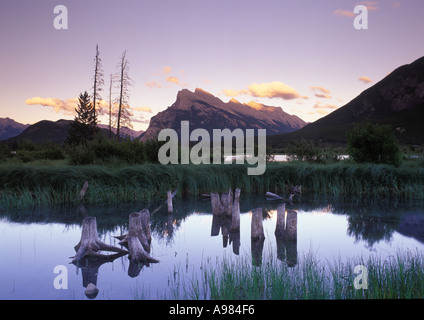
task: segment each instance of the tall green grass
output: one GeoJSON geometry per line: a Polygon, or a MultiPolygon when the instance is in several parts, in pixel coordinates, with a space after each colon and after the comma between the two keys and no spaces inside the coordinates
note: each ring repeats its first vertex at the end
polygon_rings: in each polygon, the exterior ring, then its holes
{"type": "Polygon", "coordinates": [[[55,166],[35,165],[0,165],[0,205],[2,209],[45,206],[67,203],[78,203],[78,195],[85,181],[89,181],[89,189],[83,202],[91,204],[102,203],[106,204],[133,201],[147,201],[164,198],[167,190],[178,190],[178,196],[186,195],[195,196],[213,191],[223,191],[237,187],[245,193],[264,193],[268,191],[284,195],[292,184],[301,185],[303,192],[336,196],[353,195],[379,197],[398,197],[404,199],[424,199],[424,168],[404,166],[397,168],[385,165],[343,163],[327,164],[313,164],[293,162],[268,164],[266,171],[262,176],[247,176],[247,165],[228,164],[218,165],[170,165],[148,164],[118,167],[97,166],[93,165],[83,166],[59,165],[55,166]]]}
{"type": "MultiPolygon", "coordinates": [[[[351,258],[346,261],[336,260],[332,262],[320,260],[311,253],[306,254],[295,267],[291,267],[272,256],[266,258],[260,267],[252,265],[251,259],[243,257],[236,260],[227,257],[217,260],[207,258],[202,264],[198,272],[186,273],[173,270],[168,291],[162,294],[161,299],[196,299],[229,300],[288,300],[341,299],[420,299],[424,298],[424,254],[418,251],[414,252],[407,251],[385,259],[376,256],[351,258]],[[360,275],[354,271],[356,265],[362,265],[366,267],[368,275],[367,280],[367,288],[356,289],[354,285],[354,279],[360,275]]],[[[154,298],[145,293],[138,292],[135,298],[142,296],[146,299],[154,298]]]]}

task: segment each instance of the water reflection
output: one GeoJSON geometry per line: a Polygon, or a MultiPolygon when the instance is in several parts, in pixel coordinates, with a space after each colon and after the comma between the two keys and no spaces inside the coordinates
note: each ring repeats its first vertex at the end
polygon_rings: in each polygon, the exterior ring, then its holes
{"type": "MultiPolygon", "coordinates": [[[[334,250],[325,248],[326,244],[348,254],[365,245],[368,250],[390,250],[389,242],[407,242],[421,248],[417,243],[424,244],[424,211],[422,203],[391,202],[357,199],[342,202],[335,200],[310,197],[303,195],[302,201],[292,204],[281,201],[267,201],[265,196],[254,196],[242,193],[239,202],[241,221],[239,229],[232,230],[232,218],[227,215],[212,215],[211,199],[175,199],[172,214],[168,214],[166,206],[152,214],[150,223],[155,255],[162,261],[153,268],[146,269],[149,265],[131,261],[126,257],[112,254],[101,258],[95,257],[83,258],[76,267],[78,272],[77,282],[79,289],[81,279],[83,288],[88,288],[90,283],[99,288],[101,294],[95,291],[86,295],[90,298],[101,299],[108,291],[114,281],[140,281],[152,283],[160,283],[170,268],[180,263],[183,267],[187,256],[186,270],[203,257],[218,255],[225,250],[235,256],[246,254],[251,258],[253,265],[259,266],[263,264],[263,255],[269,251],[279,260],[291,267],[296,266],[303,252],[308,249],[308,240],[321,247],[324,257],[331,259],[334,250]],[[250,225],[252,210],[261,208],[266,240],[253,241],[250,236],[250,225]],[[115,268],[113,261],[120,261],[124,269],[115,268]],[[141,277],[143,273],[149,277],[141,277]]],[[[128,213],[147,208],[153,212],[160,203],[134,203],[116,207],[86,205],[84,212],[77,207],[65,207],[3,213],[2,217],[17,224],[4,224],[7,228],[3,228],[4,239],[18,245],[15,249],[3,252],[0,257],[6,267],[2,267],[3,279],[21,279],[20,265],[32,266],[37,274],[24,279],[36,278],[42,269],[35,269],[37,263],[48,261],[50,265],[67,263],[77,239],[76,235],[72,241],[61,240],[67,238],[66,234],[80,234],[84,216],[96,216],[98,225],[98,234],[104,243],[119,245],[112,237],[127,234],[129,226],[128,213]],[[43,243],[53,243],[47,251],[42,253],[43,243]],[[16,254],[27,250],[34,255],[16,254]],[[59,255],[65,256],[65,262],[57,259],[59,255]],[[44,226],[58,224],[49,229],[44,226]],[[54,256],[50,250],[56,250],[54,256]]],[[[12,288],[0,289],[0,297],[11,296],[12,288]]],[[[46,283],[50,289],[52,274],[49,268],[46,283]]]]}

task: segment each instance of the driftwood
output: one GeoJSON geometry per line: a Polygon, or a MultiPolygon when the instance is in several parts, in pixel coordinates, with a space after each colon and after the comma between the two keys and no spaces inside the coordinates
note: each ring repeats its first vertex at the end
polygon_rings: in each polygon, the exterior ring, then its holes
{"type": "Polygon", "coordinates": [[[102,250],[106,251],[110,251],[124,254],[129,252],[125,250],[104,243],[100,240],[98,236],[96,218],[91,216],[84,218],[82,224],[82,231],[81,238],[79,242],[74,248],[76,252],[75,256],[71,258],[73,258],[72,263],[78,262],[78,261],[87,256],[99,257],[100,258],[106,257],[108,256],[98,252],[102,250]]]}
{"type": "Polygon", "coordinates": [[[153,258],[149,255],[150,251],[151,235],[150,228],[150,214],[148,209],[144,209],[140,212],[134,212],[129,215],[129,227],[128,234],[124,236],[118,237],[123,239],[118,243],[127,247],[128,247],[130,261],[136,261],[146,263],[157,263],[160,261],[153,258]]]}
{"type": "Polygon", "coordinates": [[[266,192],[266,196],[268,200],[276,200],[283,199],[282,197],[276,194],[270,192],[266,192]]]}
{"type": "Polygon", "coordinates": [[[85,181],[85,182],[82,189],[81,190],[79,195],[79,199],[81,202],[84,197],[88,189],[88,181],[85,181]]]}

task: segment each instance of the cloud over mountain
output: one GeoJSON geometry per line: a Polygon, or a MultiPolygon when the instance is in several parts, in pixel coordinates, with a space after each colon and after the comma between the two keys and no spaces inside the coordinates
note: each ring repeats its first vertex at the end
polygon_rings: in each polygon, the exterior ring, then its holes
{"type": "Polygon", "coordinates": [[[273,81],[275,82],[261,83],[253,83],[249,85],[247,89],[238,90],[228,89],[223,90],[224,94],[229,97],[235,97],[241,95],[248,95],[259,98],[280,98],[286,100],[301,98],[307,98],[301,95],[300,95],[298,91],[286,84],[279,81],[273,81]]]}

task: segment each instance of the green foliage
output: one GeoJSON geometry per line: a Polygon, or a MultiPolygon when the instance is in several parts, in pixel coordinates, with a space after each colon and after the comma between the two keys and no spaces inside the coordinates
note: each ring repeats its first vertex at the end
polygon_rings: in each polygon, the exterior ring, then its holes
{"type": "Polygon", "coordinates": [[[115,164],[127,165],[142,164],[147,162],[152,163],[157,163],[158,161],[157,154],[162,142],[154,141],[140,142],[142,141],[128,139],[118,142],[115,140],[108,139],[101,135],[98,135],[94,141],[90,141],[85,144],[82,144],[68,147],[68,154],[71,165],[103,164],[107,165],[110,164],[117,165],[115,164]]]}
{"type": "Polygon", "coordinates": [[[312,162],[319,162],[322,160],[323,156],[320,148],[315,145],[314,142],[305,140],[306,139],[301,139],[289,145],[286,152],[289,159],[292,160],[312,162]]]}
{"type": "Polygon", "coordinates": [[[401,164],[402,156],[398,142],[390,127],[373,124],[371,122],[367,121],[356,126],[351,130],[347,132],[347,149],[351,158],[357,162],[365,163],[364,162],[393,165],[397,167],[401,164]]]}
{"type": "Polygon", "coordinates": [[[80,93],[79,99],[78,108],[75,109],[76,113],[74,120],[71,124],[66,141],[67,144],[76,145],[81,144],[81,143],[85,144],[89,141],[93,140],[97,132],[96,127],[97,119],[95,113],[95,109],[90,101],[90,97],[85,90],[84,94],[80,93]]]}

